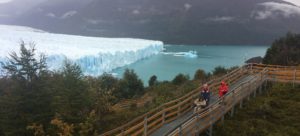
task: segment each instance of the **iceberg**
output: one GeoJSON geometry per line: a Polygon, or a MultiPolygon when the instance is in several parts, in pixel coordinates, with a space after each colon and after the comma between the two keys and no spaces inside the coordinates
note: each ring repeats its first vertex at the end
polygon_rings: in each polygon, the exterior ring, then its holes
{"type": "Polygon", "coordinates": [[[50,70],[59,70],[62,66],[63,63],[66,58],[80,65],[85,75],[97,76],[102,74],[105,72],[111,72],[113,69],[124,66],[149,57],[159,54],[164,48],[163,42],[150,40],[127,38],[108,38],[90,37],[70,35],[49,33],[44,31],[28,27],[18,26],[0,25],[0,61],[6,61],[6,57],[13,51],[18,52],[20,42],[23,41],[26,43],[34,42],[38,53],[42,53],[46,54],[47,58],[47,62],[50,70]]]}

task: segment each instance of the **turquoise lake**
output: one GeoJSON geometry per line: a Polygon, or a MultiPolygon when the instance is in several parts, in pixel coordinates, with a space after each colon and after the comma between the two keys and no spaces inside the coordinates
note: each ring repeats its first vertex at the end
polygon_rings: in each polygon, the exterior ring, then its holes
{"type": "Polygon", "coordinates": [[[207,72],[211,72],[216,66],[223,66],[227,68],[234,66],[239,66],[243,65],[246,60],[253,57],[260,56],[264,56],[266,51],[269,46],[258,46],[242,45],[238,46],[226,45],[220,45],[216,46],[212,45],[199,45],[195,46],[173,45],[165,45],[165,49],[162,53],[126,66],[113,70],[113,73],[117,73],[117,77],[122,77],[123,73],[126,68],[133,69],[144,82],[144,85],[148,86],[148,80],[152,75],[156,75],[159,81],[168,80],[172,80],[176,75],[180,73],[187,74],[192,78],[194,74],[197,69],[202,69],[207,72]],[[194,54],[186,53],[190,51],[194,51],[194,54]],[[195,53],[197,57],[193,56],[195,53]]]}

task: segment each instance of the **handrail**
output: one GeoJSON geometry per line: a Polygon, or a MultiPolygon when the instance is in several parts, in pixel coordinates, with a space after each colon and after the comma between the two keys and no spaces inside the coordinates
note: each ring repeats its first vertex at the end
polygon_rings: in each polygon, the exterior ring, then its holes
{"type": "MultiPolygon", "coordinates": [[[[252,85],[249,83],[256,83],[257,81],[261,81],[259,82],[262,83],[266,80],[269,80],[269,67],[266,66],[263,70],[255,74],[255,76],[250,79],[239,84],[230,91],[230,93],[228,93],[224,96],[213,103],[209,106],[197,113],[195,113],[191,115],[186,119],[182,121],[173,129],[164,134],[165,135],[175,134],[180,133],[178,134],[183,133],[178,131],[183,131],[184,127],[183,129],[184,126],[189,128],[190,130],[190,127],[194,128],[195,126],[186,126],[188,125],[192,123],[194,123],[191,125],[195,125],[195,119],[196,119],[200,120],[196,117],[201,117],[205,118],[208,117],[204,115],[209,114],[213,114],[214,118],[209,118],[211,119],[209,120],[213,119],[214,122],[218,120],[219,119],[215,119],[216,117],[215,113],[211,113],[209,112],[212,108],[217,106],[221,104],[218,104],[224,100],[224,99],[230,95],[233,95],[230,97],[232,101],[231,107],[235,105],[236,103],[236,101],[232,100],[234,97],[236,93],[242,92],[243,88],[240,89],[240,91],[235,92],[235,90],[239,90],[238,89],[246,84],[249,86],[252,85]],[[257,78],[261,77],[260,78],[260,79],[257,78]]],[[[290,72],[294,72],[292,76],[293,76],[293,81],[294,83],[297,78],[298,80],[297,70],[294,66],[293,69],[285,69],[291,67],[284,67],[284,69],[282,68],[280,68],[280,70],[285,72],[289,71],[290,72]]],[[[225,113],[221,112],[223,113],[216,115],[219,117],[223,116],[226,112],[225,113]]],[[[211,123],[209,123],[205,125],[211,125],[211,123]]],[[[250,92],[248,95],[249,95],[252,93],[250,92]]],[[[243,100],[240,98],[239,98],[239,99],[243,100]]],[[[253,66],[252,64],[251,67],[253,66]]],[[[300,78],[300,73],[299,76],[300,78]]],[[[291,79],[290,82],[292,81],[291,79]]]]}
{"type": "MultiPolygon", "coordinates": [[[[225,97],[235,92],[233,91],[235,90],[244,84],[248,83],[250,81],[255,78],[258,78],[255,76],[250,79],[241,83],[237,86],[232,89],[231,90],[230,92],[223,96],[213,103],[202,110],[199,112],[207,111],[213,107],[214,107],[224,100],[225,97]]],[[[177,129],[181,126],[186,122],[187,122],[193,118],[200,113],[198,112],[197,112],[195,113],[194,113],[191,115],[186,119],[182,121],[173,129],[169,131],[165,134],[163,135],[167,135],[171,133],[177,129]]],[[[265,69],[260,73],[266,72],[266,69],[265,69]]],[[[258,75],[261,73],[257,74],[258,75]]]]}
{"type": "MultiPolygon", "coordinates": [[[[112,130],[102,134],[99,136],[120,135],[138,135],[140,134],[147,135],[155,130],[160,126],[166,123],[174,120],[179,117],[181,113],[184,113],[192,109],[192,105],[193,99],[198,95],[199,91],[202,87],[199,87],[181,97],[173,100],[169,102],[163,104],[157,107],[125,124],[112,130]],[[145,125],[141,125],[142,122],[145,125]],[[148,128],[151,131],[147,131],[148,128]]],[[[229,81],[229,83],[234,82],[246,73],[253,71],[253,68],[258,68],[264,66],[262,70],[259,70],[259,73],[253,72],[257,75],[260,73],[265,71],[265,69],[271,69],[275,66],[264,65],[258,64],[246,64],[241,67],[230,72],[225,75],[209,81],[208,83],[211,87],[216,89],[220,81],[225,79],[229,81]]],[[[298,67],[293,67],[294,69],[298,69],[298,67]]],[[[282,67],[286,69],[290,67],[282,67]]],[[[212,92],[216,92],[214,89],[212,92]]],[[[229,92],[226,96],[230,94],[229,92]]]]}
{"type": "MultiPolygon", "coordinates": [[[[126,131],[122,129],[138,124],[139,123],[133,123],[139,120],[141,120],[149,115],[149,113],[156,111],[159,111],[155,113],[158,113],[163,110],[164,110],[164,107],[166,107],[170,105],[175,103],[175,105],[180,106],[181,103],[179,103],[185,99],[195,96],[202,87],[199,87],[181,97],[166,103],[165,103],[158,107],[142,115],[127,123],[110,131],[104,133],[99,136],[106,136],[111,135],[120,131],[126,131]],[[159,110],[160,109],[162,110],[159,110]]],[[[227,77],[231,77],[237,74],[236,73],[240,74],[237,72],[239,71],[243,71],[244,67],[244,66],[241,67],[230,72],[218,78],[212,80],[207,83],[209,84],[213,84],[215,82],[219,82],[223,79],[227,77]]]]}

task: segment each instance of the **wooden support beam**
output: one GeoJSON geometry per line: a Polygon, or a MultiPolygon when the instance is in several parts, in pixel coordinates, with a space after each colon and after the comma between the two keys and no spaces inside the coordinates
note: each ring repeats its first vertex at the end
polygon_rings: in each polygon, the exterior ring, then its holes
{"type": "Polygon", "coordinates": [[[221,123],[224,124],[224,121],[225,117],[224,116],[226,115],[222,115],[221,119],[221,123]]]}
{"type": "Polygon", "coordinates": [[[243,107],[243,98],[240,102],[240,106],[239,106],[241,110],[243,107]]]}
{"type": "Polygon", "coordinates": [[[180,110],[181,110],[181,106],[179,105],[178,107],[177,116],[180,116],[181,115],[180,110]]]}
{"type": "Polygon", "coordinates": [[[233,117],[235,108],[235,106],[233,106],[230,113],[230,116],[233,117]]]}
{"type": "Polygon", "coordinates": [[[121,136],[125,136],[125,131],[124,126],[122,129],[121,136]]]}
{"type": "Polygon", "coordinates": [[[213,125],[210,125],[208,132],[208,136],[212,136],[213,130],[213,125]]]}
{"type": "Polygon", "coordinates": [[[260,84],[259,90],[259,94],[262,94],[262,89],[263,83],[261,86],[260,84]]]}
{"type": "Polygon", "coordinates": [[[226,110],[225,112],[226,108],[224,104],[223,102],[222,107],[222,116],[223,114],[222,119],[222,125],[224,122],[225,116],[226,114],[226,110]]]}
{"type": "Polygon", "coordinates": [[[268,81],[267,79],[264,85],[264,90],[267,90],[268,81]]]}
{"type": "Polygon", "coordinates": [[[294,73],[293,82],[293,89],[295,86],[296,74],[297,70],[296,72],[296,69],[294,69],[294,73]]]}
{"type": "Polygon", "coordinates": [[[162,116],[162,124],[166,123],[165,122],[165,115],[166,113],[164,109],[162,116]]]}
{"type": "Polygon", "coordinates": [[[147,115],[144,119],[144,136],[147,136],[147,132],[148,128],[147,124],[148,120],[147,122],[147,115]]]}
{"type": "MultiPolygon", "coordinates": [[[[200,118],[197,114],[196,117],[197,115],[197,121],[196,126],[197,124],[197,130],[199,130],[201,126],[200,122],[200,118]]],[[[200,135],[200,133],[201,132],[197,131],[197,135],[200,135]]]]}
{"type": "Polygon", "coordinates": [[[182,126],[180,124],[179,131],[179,136],[183,136],[182,131],[182,126]]]}

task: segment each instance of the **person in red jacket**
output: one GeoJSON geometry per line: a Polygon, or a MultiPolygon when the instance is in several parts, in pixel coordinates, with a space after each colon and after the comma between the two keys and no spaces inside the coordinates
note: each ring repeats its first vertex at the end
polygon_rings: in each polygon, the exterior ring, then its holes
{"type": "Polygon", "coordinates": [[[219,96],[220,98],[225,95],[228,91],[228,87],[226,83],[223,81],[222,80],[221,85],[219,88],[219,96]]]}

